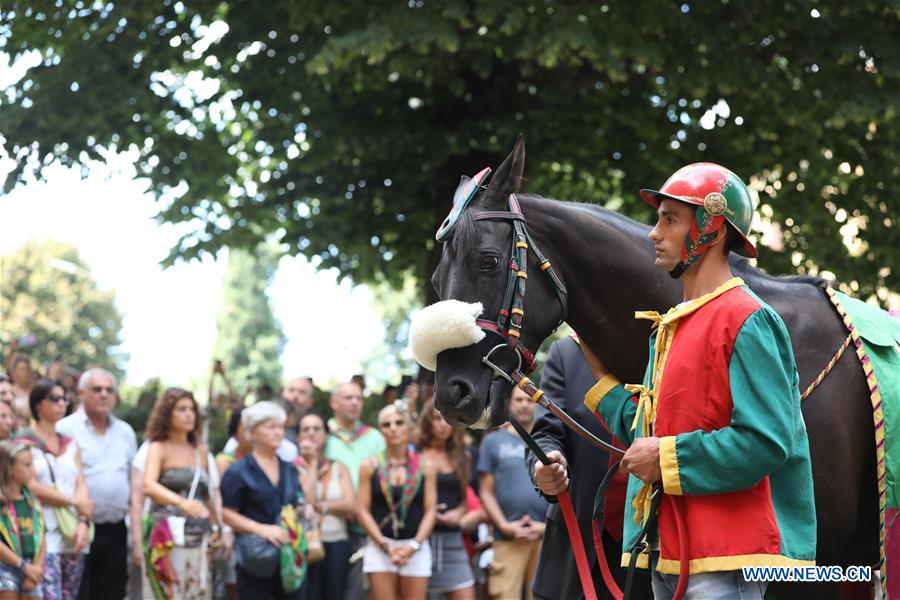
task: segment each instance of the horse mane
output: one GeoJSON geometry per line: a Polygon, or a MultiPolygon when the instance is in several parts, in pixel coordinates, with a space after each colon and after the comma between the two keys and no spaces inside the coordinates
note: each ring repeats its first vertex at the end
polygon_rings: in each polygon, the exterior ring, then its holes
{"type": "MultiPolygon", "coordinates": [[[[586,212],[604,221],[609,222],[616,228],[620,230],[629,230],[640,235],[646,236],[650,228],[647,224],[641,223],[623,214],[593,203],[574,201],[564,201],[532,194],[521,194],[520,197],[536,201],[535,207],[552,203],[557,203],[573,209],[586,212]]],[[[828,282],[821,277],[809,275],[772,275],[752,265],[747,258],[734,254],[730,261],[733,268],[754,279],[763,282],[810,285],[823,288],[828,286],[828,282]]]]}

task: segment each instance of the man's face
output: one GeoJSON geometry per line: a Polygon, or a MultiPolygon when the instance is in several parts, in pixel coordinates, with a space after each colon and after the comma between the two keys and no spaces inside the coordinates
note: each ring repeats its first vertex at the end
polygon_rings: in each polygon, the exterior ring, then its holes
{"type": "Polygon", "coordinates": [[[304,413],[311,408],[313,400],[313,389],[311,384],[307,378],[296,378],[288,383],[282,393],[283,397],[293,403],[300,411],[304,413]]]}
{"type": "Polygon", "coordinates": [[[353,383],[345,383],[340,386],[332,396],[330,403],[332,409],[336,417],[346,423],[356,422],[360,417],[363,403],[362,392],[359,386],[353,383]]]}
{"type": "Polygon", "coordinates": [[[5,381],[0,381],[0,402],[12,403],[15,397],[12,386],[12,383],[4,380],[5,381]]]}
{"type": "Polygon", "coordinates": [[[535,406],[528,395],[523,391],[516,387],[513,390],[509,403],[509,412],[520,422],[526,425],[531,424],[534,420],[535,410],[535,406]]]}
{"type": "Polygon", "coordinates": [[[695,207],[685,203],[672,200],[663,200],[660,204],[658,211],[658,220],[648,237],[654,244],[656,252],[655,267],[663,272],[670,272],[681,262],[681,253],[695,214],[695,207]]]}
{"type": "Polygon", "coordinates": [[[87,389],[80,390],[80,395],[85,411],[89,415],[96,417],[101,417],[108,416],[112,411],[115,406],[116,400],[116,391],[112,379],[108,376],[102,373],[96,373],[91,376],[87,389]]]}

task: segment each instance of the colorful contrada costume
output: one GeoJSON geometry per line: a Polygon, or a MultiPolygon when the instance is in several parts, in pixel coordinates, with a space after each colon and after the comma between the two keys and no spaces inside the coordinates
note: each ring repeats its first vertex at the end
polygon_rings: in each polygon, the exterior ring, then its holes
{"type": "MultiPolygon", "coordinates": [[[[778,315],[736,276],[708,294],[679,305],[662,315],[655,312],[637,312],[635,318],[651,320],[650,360],[642,385],[623,385],[611,374],[603,378],[586,394],[585,405],[608,425],[611,433],[628,445],[640,437],[658,436],[663,491],[676,501],[659,503],[658,526],[660,556],[657,571],[678,575],[682,558],[689,560],[689,573],[737,570],[745,566],[806,566],[815,565],[816,521],[809,445],[800,407],[799,380],[788,332],[778,315]],[[682,515],[688,557],[681,557],[674,510],[682,515]]],[[[666,198],[698,207],[684,245],[680,262],[671,275],[678,277],[703,255],[724,223],[739,233],[744,243],[734,250],[748,257],[757,255],[748,235],[753,207],[748,189],[730,170],[707,162],[680,168],[659,190],[641,190],[642,197],[655,208],[666,198]]],[[[623,545],[626,551],[633,547],[651,508],[651,486],[630,475],[628,484],[623,545]]],[[[649,554],[645,551],[636,564],[649,568],[649,554]]],[[[631,556],[623,555],[623,567],[631,556]]]]}
{"type": "MultiPolygon", "coordinates": [[[[660,436],[660,462],[664,492],[676,497],[686,525],[691,573],[732,570],[754,565],[814,565],[816,545],[816,525],[810,457],[806,431],[800,410],[799,383],[788,334],[779,316],[748,289],[740,278],[734,278],[713,292],[663,314],[638,312],[638,317],[653,320],[656,326],[650,340],[650,363],[642,386],[625,386],[608,374],[586,394],[585,405],[605,422],[613,434],[629,445],[638,437],[660,436]]],[[[623,547],[631,548],[649,509],[649,487],[631,475],[628,484],[623,547]]],[[[661,503],[659,512],[660,572],[671,574],[679,573],[678,541],[671,503],[661,503]]],[[[646,555],[637,564],[649,567],[646,555]]]]}

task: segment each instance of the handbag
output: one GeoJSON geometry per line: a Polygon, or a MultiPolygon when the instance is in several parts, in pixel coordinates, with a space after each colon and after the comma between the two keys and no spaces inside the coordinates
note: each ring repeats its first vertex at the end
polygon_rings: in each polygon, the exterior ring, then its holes
{"type": "Polygon", "coordinates": [[[237,536],[234,547],[236,563],[250,576],[264,579],[272,578],[279,566],[280,558],[279,549],[262,537],[255,534],[246,533],[237,536]]]}
{"type": "MultiPolygon", "coordinates": [[[[309,524],[306,528],[307,554],[307,560],[310,564],[318,562],[324,559],[326,552],[321,537],[321,519],[316,519],[311,522],[304,521],[304,524],[309,524]]],[[[323,491],[324,497],[327,497],[328,491],[328,487],[332,473],[330,468],[325,475],[325,479],[323,483],[323,491]]]]}
{"type": "MultiPolygon", "coordinates": [[[[80,520],[77,512],[75,508],[70,506],[53,506],[54,515],[56,519],[59,530],[65,541],[70,545],[74,545],[77,530],[80,520]]],[[[55,477],[55,474],[47,452],[42,448],[43,453],[46,461],[51,479],[52,485],[55,489],[59,490],[55,477]]],[[[88,544],[93,542],[95,534],[95,526],[93,522],[88,522],[88,544]]]]}
{"type": "MultiPolygon", "coordinates": [[[[185,546],[185,529],[187,518],[179,515],[170,515],[166,517],[167,524],[171,534],[173,545],[181,547],[185,546]]],[[[187,498],[187,501],[192,501],[196,493],[200,477],[201,465],[199,457],[199,449],[195,449],[195,465],[194,474],[187,498]]]]}

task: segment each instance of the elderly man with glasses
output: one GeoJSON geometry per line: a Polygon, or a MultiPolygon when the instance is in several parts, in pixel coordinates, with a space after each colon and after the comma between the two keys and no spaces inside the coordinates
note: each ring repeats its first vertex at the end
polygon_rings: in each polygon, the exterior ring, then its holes
{"type": "Polygon", "coordinates": [[[57,427],[58,431],[75,438],[81,450],[85,479],[94,505],[95,537],[90,550],[78,598],[88,599],[122,599],[126,594],[128,567],[127,527],[124,519],[129,512],[130,486],[130,464],[136,452],[136,438],[134,430],[124,421],[115,417],[112,412],[117,403],[117,390],[115,377],[105,369],[93,368],[83,373],[77,385],[81,406],[78,411],[60,421],[57,427]]]}

